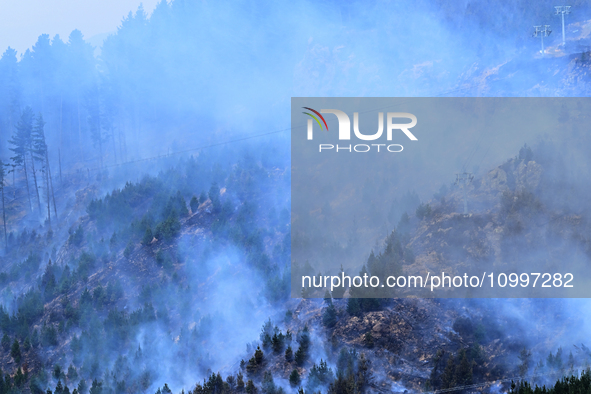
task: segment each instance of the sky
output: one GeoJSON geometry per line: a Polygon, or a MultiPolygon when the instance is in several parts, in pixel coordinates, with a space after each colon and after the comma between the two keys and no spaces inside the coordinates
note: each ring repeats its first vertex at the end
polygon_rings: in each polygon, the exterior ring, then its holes
{"type": "Polygon", "coordinates": [[[17,50],[20,55],[33,46],[41,34],[48,34],[52,39],[57,33],[65,42],[72,30],[79,29],[87,40],[96,45],[94,38],[103,38],[110,33],[114,33],[124,17],[131,11],[135,12],[141,3],[149,15],[157,4],[158,0],[56,0],[49,1],[45,0],[0,0],[0,52],[4,52],[9,46],[17,50]]]}

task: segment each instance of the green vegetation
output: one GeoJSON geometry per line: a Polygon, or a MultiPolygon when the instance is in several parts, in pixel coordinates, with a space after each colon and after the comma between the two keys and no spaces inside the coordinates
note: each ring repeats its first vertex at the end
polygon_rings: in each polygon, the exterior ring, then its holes
{"type": "Polygon", "coordinates": [[[591,391],[591,370],[588,368],[579,375],[581,376],[573,375],[568,377],[564,377],[556,381],[555,385],[547,387],[545,386],[540,387],[536,385],[532,388],[530,384],[526,381],[521,381],[517,383],[512,382],[509,394],[559,394],[582,393],[587,393],[591,391]]]}

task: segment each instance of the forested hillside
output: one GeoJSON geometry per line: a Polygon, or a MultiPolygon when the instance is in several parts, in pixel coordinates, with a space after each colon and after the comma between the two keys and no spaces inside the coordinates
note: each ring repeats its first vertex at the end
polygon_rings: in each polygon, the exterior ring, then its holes
{"type": "MultiPolygon", "coordinates": [[[[290,298],[290,274],[322,275],[307,261],[292,261],[289,101],[291,96],[585,96],[589,90],[589,20],[582,2],[569,23],[571,47],[559,48],[559,41],[548,41],[551,55],[538,53],[538,41],[528,41],[531,31],[519,30],[520,22],[553,18],[551,3],[501,2],[498,9],[511,17],[492,17],[487,2],[449,3],[426,0],[417,3],[296,1],[287,5],[267,1],[207,2],[188,0],[161,1],[149,15],[141,6],[128,14],[96,52],[79,29],[64,37],[44,33],[25,53],[2,48],[0,71],[0,394],[122,394],[318,393],[429,392],[440,390],[525,393],[588,391],[589,373],[559,381],[553,388],[537,388],[584,367],[591,359],[591,351],[585,346],[588,305],[583,301],[520,299],[466,300],[363,298],[356,288],[302,293],[304,299],[290,298]]],[[[399,166],[399,172],[362,180],[352,194],[369,207],[367,217],[354,217],[340,229],[352,243],[371,239],[361,260],[362,272],[379,275],[418,272],[429,266],[439,269],[459,260],[474,264],[532,260],[543,247],[555,265],[569,258],[587,265],[590,255],[588,185],[588,132],[568,128],[569,111],[560,113],[565,139],[544,136],[534,141],[487,141],[471,135],[464,143],[470,157],[480,156],[470,195],[471,216],[459,214],[462,194],[449,178],[432,177],[418,166],[419,156],[399,166]]],[[[349,253],[348,245],[331,235],[318,239],[336,262],[349,253]]],[[[436,166],[465,168],[469,161],[460,155],[436,166]]],[[[293,242],[308,242],[313,234],[297,234],[293,242]]],[[[329,202],[318,212],[327,216],[333,208],[329,202]]],[[[441,153],[456,147],[440,144],[441,153]]]]}

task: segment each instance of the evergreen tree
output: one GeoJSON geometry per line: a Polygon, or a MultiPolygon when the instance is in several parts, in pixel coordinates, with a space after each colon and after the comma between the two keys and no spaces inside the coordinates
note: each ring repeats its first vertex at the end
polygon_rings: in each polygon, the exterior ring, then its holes
{"type": "Polygon", "coordinates": [[[154,237],[153,236],[151,229],[148,227],[145,232],[141,243],[145,246],[149,245],[152,241],[154,237]]]}
{"type": "MultiPolygon", "coordinates": [[[[332,292],[332,296],[334,299],[343,298],[344,294],[346,290],[344,283],[342,283],[341,286],[334,288],[332,292]]],[[[344,270],[341,263],[339,276],[343,278],[344,272],[344,270]]]]}
{"type": "Polygon", "coordinates": [[[247,394],[256,394],[258,390],[251,379],[249,379],[246,385],[246,386],[245,390],[247,394]]]}
{"type": "Polygon", "coordinates": [[[257,346],[257,350],[255,352],[254,357],[257,364],[262,364],[264,357],[263,351],[261,350],[259,346],[257,346]]]}
{"type": "Polygon", "coordinates": [[[359,299],[355,298],[349,298],[347,301],[347,312],[352,316],[359,316],[361,313],[361,309],[359,303],[359,299]]]}
{"type": "MultiPolygon", "coordinates": [[[[51,228],[51,212],[50,208],[52,193],[50,185],[48,154],[44,131],[44,127],[45,123],[41,114],[39,114],[35,120],[35,124],[32,131],[32,160],[40,162],[46,194],[48,222],[51,228]]],[[[54,202],[54,208],[55,206],[55,200],[54,202]]]]}
{"type": "Polygon", "coordinates": [[[102,386],[102,382],[100,382],[95,379],[94,379],[92,383],[92,385],[89,391],[89,394],[102,394],[103,389],[102,386]]]}
{"type": "Polygon", "coordinates": [[[59,364],[55,364],[53,370],[53,377],[57,380],[61,379],[62,372],[62,368],[59,364]]]}
{"type": "Polygon", "coordinates": [[[298,366],[302,366],[306,360],[307,356],[306,351],[300,346],[296,352],[294,358],[295,361],[298,366]]]}
{"type": "Polygon", "coordinates": [[[285,358],[287,362],[290,362],[294,360],[293,350],[292,349],[290,345],[289,344],[285,352],[285,358]]]}
{"type": "Polygon", "coordinates": [[[202,191],[199,197],[199,203],[201,204],[205,202],[206,200],[207,202],[207,196],[205,192],[206,191],[202,191]]]}
{"type": "Polygon", "coordinates": [[[61,382],[61,379],[58,379],[58,382],[55,388],[54,393],[55,394],[64,394],[63,391],[64,391],[63,386],[61,382]]]}
{"type": "Polygon", "coordinates": [[[16,50],[8,47],[2,55],[0,59],[0,122],[5,126],[5,130],[13,130],[17,119],[19,115],[19,111],[21,106],[22,86],[20,82],[21,73],[19,69],[20,66],[18,62],[16,50]]]}
{"type": "Polygon", "coordinates": [[[25,351],[29,351],[31,348],[32,347],[31,342],[28,336],[27,336],[24,341],[23,344],[23,348],[25,351]]]}
{"type": "Polygon", "coordinates": [[[199,206],[199,202],[196,196],[193,196],[190,201],[190,205],[191,211],[194,215],[197,211],[199,206]]]}
{"type": "Polygon", "coordinates": [[[11,350],[11,357],[14,359],[15,363],[20,364],[21,360],[21,352],[19,343],[17,339],[15,339],[12,345],[11,350]]]}
{"type": "Polygon", "coordinates": [[[211,186],[208,194],[212,204],[212,212],[217,213],[221,210],[220,191],[220,189],[217,183],[213,183],[211,186]]]}
{"type": "Polygon", "coordinates": [[[14,377],[14,382],[15,386],[20,388],[25,382],[26,381],[26,377],[25,374],[23,374],[22,368],[19,366],[16,373],[14,377]]]}
{"type": "Polygon", "coordinates": [[[88,387],[86,381],[83,379],[81,379],[77,387],[77,390],[79,394],[86,394],[87,389],[88,387]]]}
{"type": "Polygon", "coordinates": [[[519,367],[519,373],[521,377],[525,377],[528,372],[530,368],[531,360],[531,352],[529,351],[524,347],[521,351],[519,355],[520,364],[519,367]]]}
{"type": "Polygon", "coordinates": [[[293,369],[293,370],[289,376],[289,381],[291,386],[293,387],[297,387],[301,382],[300,375],[297,369],[293,369]]]}
{"type": "Polygon", "coordinates": [[[245,388],[244,377],[241,371],[239,371],[236,381],[236,387],[238,392],[242,392],[244,389],[245,388]]]}
{"type": "Polygon", "coordinates": [[[74,365],[70,364],[69,368],[68,366],[67,377],[68,381],[72,382],[76,380],[78,378],[78,374],[74,365]]]}
{"type": "Polygon", "coordinates": [[[455,376],[456,378],[455,367],[455,361],[453,355],[450,354],[445,368],[441,377],[442,381],[442,389],[446,389],[454,387],[456,385],[455,376]]]}
{"type": "Polygon", "coordinates": [[[472,383],[473,372],[472,363],[468,359],[466,350],[462,349],[458,356],[459,360],[459,364],[457,365],[456,369],[455,384],[463,386],[468,385],[472,383]]]}
{"type": "Polygon", "coordinates": [[[27,163],[27,158],[31,148],[32,140],[33,118],[33,111],[30,107],[26,107],[23,111],[17,125],[16,126],[14,134],[8,142],[13,146],[9,149],[15,154],[11,159],[16,167],[22,167],[24,171],[29,205],[29,211],[32,211],[32,204],[28,178],[27,163]]]}
{"type": "Polygon", "coordinates": [[[367,348],[373,348],[374,344],[373,337],[370,330],[364,336],[364,343],[367,348]]]}

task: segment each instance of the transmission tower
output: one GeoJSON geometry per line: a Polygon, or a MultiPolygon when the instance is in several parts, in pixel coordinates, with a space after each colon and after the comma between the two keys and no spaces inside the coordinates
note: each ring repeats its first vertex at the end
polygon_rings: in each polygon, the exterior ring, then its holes
{"type": "Polygon", "coordinates": [[[544,45],[544,37],[545,37],[549,36],[552,31],[551,30],[549,25],[542,25],[538,26],[534,26],[535,30],[534,33],[534,37],[541,37],[542,54],[546,53],[545,52],[544,45]]]}
{"type": "Polygon", "coordinates": [[[565,46],[565,25],[564,20],[565,14],[569,14],[571,6],[555,6],[556,11],[556,15],[561,15],[562,23],[562,32],[563,46],[565,46]]]}
{"type": "Polygon", "coordinates": [[[456,175],[456,179],[455,184],[461,187],[463,191],[464,213],[464,215],[468,215],[467,188],[474,178],[474,175],[471,173],[464,172],[462,173],[457,173],[456,175]]]}

